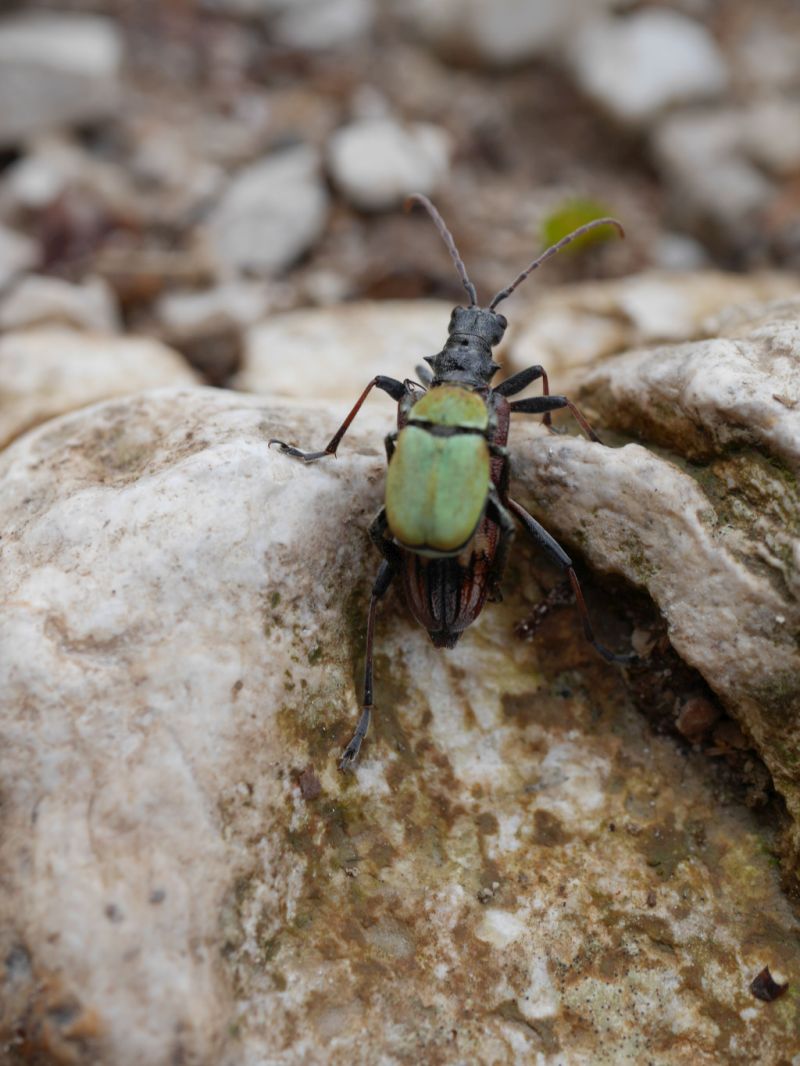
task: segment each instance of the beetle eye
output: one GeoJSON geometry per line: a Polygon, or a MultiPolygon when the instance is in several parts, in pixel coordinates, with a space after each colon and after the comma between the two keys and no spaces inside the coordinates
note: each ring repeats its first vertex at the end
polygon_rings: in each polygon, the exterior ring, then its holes
{"type": "Polygon", "coordinates": [[[499,313],[496,317],[498,322],[504,330],[507,326],[508,322],[506,317],[499,313]]]}

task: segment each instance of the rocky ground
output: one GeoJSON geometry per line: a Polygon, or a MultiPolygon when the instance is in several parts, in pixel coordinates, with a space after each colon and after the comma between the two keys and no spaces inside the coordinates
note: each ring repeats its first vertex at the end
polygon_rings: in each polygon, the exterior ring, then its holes
{"type": "Polygon", "coordinates": [[[649,4],[338,0],[210,0],[205,4],[15,4],[0,19],[0,141],[0,688],[0,1062],[81,1064],[314,1062],[793,1063],[800,1052],[797,880],[800,835],[799,543],[800,265],[800,22],[792,3],[649,4]],[[413,375],[416,361],[439,348],[459,281],[428,218],[401,209],[409,192],[429,192],[450,222],[481,295],[501,288],[546,241],[598,213],[619,215],[629,235],[565,252],[508,302],[503,374],[540,362],[592,417],[607,446],[521,424],[513,432],[514,492],[574,554],[601,639],[639,656],[629,667],[607,666],[585,642],[557,570],[518,537],[504,593],[451,653],[434,650],[392,591],[378,620],[375,724],[356,775],[341,777],[335,761],[356,716],[366,603],[377,563],[364,531],[380,502],[390,405],[377,398],[361,414],[336,461],[306,469],[266,447],[270,436],[321,446],[372,374],[413,375]]]}

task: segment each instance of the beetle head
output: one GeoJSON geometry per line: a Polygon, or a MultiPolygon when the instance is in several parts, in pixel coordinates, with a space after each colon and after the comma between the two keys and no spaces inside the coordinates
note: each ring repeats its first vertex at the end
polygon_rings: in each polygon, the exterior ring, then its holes
{"type": "Polygon", "coordinates": [[[460,381],[476,387],[488,385],[499,367],[492,359],[491,351],[503,338],[508,323],[503,314],[473,306],[468,308],[456,307],[451,314],[447,340],[442,351],[426,359],[433,371],[435,382],[448,381],[460,381]]]}
{"type": "Polygon", "coordinates": [[[523,270],[512,282],[493,297],[487,308],[479,308],[476,290],[468,275],[452,236],[438,211],[426,196],[414,193],[406,202],[407,207],[417,203],[425,208],[445,243],[470,301],[469,307],[458,307],[453,310],[448,330],[448,339],[442,351],[434,356],[425,358],[434,372],[434,384],[449,380],[461,381],[474,387],[487,386],[498,367],[491,358],[491,349],[501,341],[508,321],[495,310],[498,304],[510,296],[523,281],[542,264],[577,238],[598,227],[611,225],[624,237],[624,230],[620,223],[612,218],[595,219],[578,228],[547,249],[523,270]]]}

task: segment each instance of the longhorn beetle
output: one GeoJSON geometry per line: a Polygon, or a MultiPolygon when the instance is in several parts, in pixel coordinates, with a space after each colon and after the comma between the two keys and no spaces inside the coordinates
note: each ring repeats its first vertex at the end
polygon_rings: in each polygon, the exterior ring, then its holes
{"type": "Polygon", "coordinates": [[[341,771],[353,767],[369,726],[373,705],[373,645],[376,608],[395,576],[401,579],[409,607],[437,647],[453,648],[464,630],[477,618],[486,600],[496,600],[518,519],[531,538],[568,574],[587,639],[607,661],[628,662],[632,657],[616,655],[596,640],[571,558],[549,533],[508,494],[509,464],[506,446],[511,413],[541,414],[549,427],[551,410],[568,407],[590,441],[601,443],[582,414],[566,396],[550,394],[547,373],[539,364],[515,374],[492,389],[490,382],[500,367],[492,360],[492,349],[502,340],[508,320],[495,310],[534,270],[576,238],[600,226],[611,225],[624,237],[623,226],[613,218],[600,218],[582,226],[546,250],[483,308],[450,233],[435,206],[424,195],[414,194],[407,203],[424,206],[448,248],[470,303],[452,310],[445,347],[416,368],[421,384],[378,375],[370,381],[324,450],[307,452],[273,438],[283,453],[309,463],[337,453],[340,442],[373,386],[385,391],[398,405],[397,430],[385,438],[388,467],[384,505],[370,527],[370,537],[383,556],[372,591],[367,620],[363,707],[357,727],[339,762],[341,771]],[[541,378],[543,395],[514,401],[507,399],[541,378]]]}

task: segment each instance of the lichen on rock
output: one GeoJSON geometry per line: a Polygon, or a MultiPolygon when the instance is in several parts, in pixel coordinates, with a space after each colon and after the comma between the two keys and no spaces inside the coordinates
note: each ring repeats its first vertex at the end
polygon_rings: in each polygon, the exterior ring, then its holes
{"type": "MultiPolygon", "coordinates": [[[[514,624],[541,598],[542,566],[519,538],[502,603],[490,606],[453,652],[437,651],[391,592],[379,618],[375,724],[356,774],[343,778],[335,766],[356,714],[365,609],[377,560],[365,532],[382,492],[382,438],[393,416],[376,402],[355,424],[337,460],[306,468],[268,448],[269,437],[322,444],[337,425],[337,410],[206,390],[168,390],[119,399],[47,423],[3,452],[2,551],[0,807],[0,1043],[12,1064],[35,1055],[63,1063],[219,1063],[538,1061],[545,1063],[779,1062],[794,1048],[799,1021],[796,988],[769,1005],[754,999],[749,986],[766,965],[779,982],[796,973],[798,922],[780,889],[772,832],[710,780],[705,759],[653,733],[630,705],[619,669],[602,662],[585,642],[571,610],[554,614],[532,644],[514,638],[514,624]]],[[[640,448],[602,449],[519,425],[513,440],[517,495],[531,503],[540,469],[544,507],[567,462],[589,462],[594,485],[643,487],[660,462],[691,505],[700,491],[690,477],[640,448]]],[[[590,598],[598,625],[624,632],[612,606],[590,598]]],[[[575,465],[560,488],[563,498],[582,497],[575,465]]],[[[698,502],[691,529],[706,528],[698,502]]]]}
{"type": "Polygon", "coordinates": [[[800,528],[800,416],[795,408],[800,399],[800,305],[795,298],[720,312],[717,322],[704,327],[717,335],[679,343],[640,347],[595,364],[579,393],[580,401],[602,426],[649,446],[649,452],[634,444],[602,461],[605,473],[619,475],[598,483],[591,474],[597,455],[575,438],[551,442],[549,454],[531,448],[526,468],[542,514],[580,545],[593,564],[620,572],[649,593],[667,622],[671,643],[685,661],[696,667],[751,738],[785,798],[795,822],[792,863],[795,869],[800,848],[800,796],[798,781],[800,742],[800,626],[798,532],[800,528]]]}

